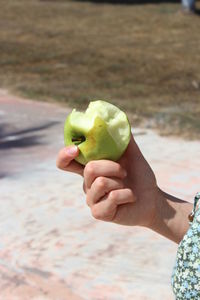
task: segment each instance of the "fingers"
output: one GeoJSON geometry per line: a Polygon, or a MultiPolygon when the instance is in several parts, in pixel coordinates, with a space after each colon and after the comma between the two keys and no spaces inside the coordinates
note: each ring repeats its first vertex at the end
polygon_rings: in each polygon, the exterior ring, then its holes
{"type": "Polygon", "coordinates": [[[91,206],[98,202],[99,200],[112,190],[121,189],[124,187],[123,181],[119,179],[114,178],[110,178],[102,177],[103,176],[96,178],[91,187],[88,191],[87,194],[87,202],[88,206],[91,206]]]}
{"type": "Polygon", "coordinates": [[[115,177],[121,179],[122,179],[126,177],[126,173],[125,169],[123,169],[121,165],[115,162],[108,160],[100,160],[98,161],[92,161],[87,164],[84,170],[85,186],[86,190],[90,189],[91,186],[95,179],[100,176],[107,177],[115,177]]]}
{"type": "Polygon", "coordinates": [[[68,146],[70,147],[65,147],[62,149],[60,151],[57,158],[56,164],[59,169],[66,171],[73,172],[78,174],[83,175],[83,166],[82,166],[74,160],[78,155],[79,154],[79,150],[77,146],[68,146]]]}
{"type": "Polygon", "coordinates": [[[91,206],[91,211],[94,218],[105,221],[113,221],[117,212],[117,209],[119,205],[130,203],[134,203],[136,200],[131,189],[126,188],[126,189],[113,190],[108,194],[99,202],[91,206]]]}

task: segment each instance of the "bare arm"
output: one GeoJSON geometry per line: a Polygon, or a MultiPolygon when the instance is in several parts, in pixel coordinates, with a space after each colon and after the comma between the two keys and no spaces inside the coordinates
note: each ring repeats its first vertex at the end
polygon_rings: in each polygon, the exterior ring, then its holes
{"type": "Polygon", "coordinates": [[[177,198],[164,192],[160,190],[158,194],[157,205],[157,212],[154,221],[150,227],[153,230],[171,240],[177,243],[179,243],[182,239],[189,227],[189,223],[188,216],[191,212],[193,207],[193,204],[177,198]]]}

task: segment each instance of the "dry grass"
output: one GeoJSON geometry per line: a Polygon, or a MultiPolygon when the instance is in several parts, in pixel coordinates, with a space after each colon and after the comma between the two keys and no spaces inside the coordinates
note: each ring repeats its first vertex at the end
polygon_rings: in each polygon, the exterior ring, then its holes
{"type": "Polygon", "coordinates": [[[159,127],[165,134],[180,134],[191,138],[200,136],[200,40],[199,36],[200,20],[200,15],[183,15],[180,11],[180,3],[152,3],[123,5],[117,4],[70,1],[9,0],[1,1],[0,18],[0,75],[1,87],[9,88],[16,93],[30,97],[49,101],[56,100],[71,106],[85,107],[90,99],[107,99],[119,105],[128,112],[133,124],[140,124],[151,127],[159,127]]]}

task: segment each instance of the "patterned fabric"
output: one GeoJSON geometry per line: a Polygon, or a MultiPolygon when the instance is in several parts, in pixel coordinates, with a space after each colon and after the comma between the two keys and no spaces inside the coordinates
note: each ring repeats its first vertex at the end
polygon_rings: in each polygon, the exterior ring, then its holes
{"type": "Polygon", "coordinates": [[[178,248],[175,267],[174,268],[172,276],[172,284],[173,290],[177,300],[186,300],[184,299],[196,300],[200,299],[200,205],[197,209],[197,204],[200,199],[200,193],[197,193],[194,200],[194,206],[192,214],[193,214],[193,221],[190,222],[190,227],[183,239],[180,243],[178,248]]]}

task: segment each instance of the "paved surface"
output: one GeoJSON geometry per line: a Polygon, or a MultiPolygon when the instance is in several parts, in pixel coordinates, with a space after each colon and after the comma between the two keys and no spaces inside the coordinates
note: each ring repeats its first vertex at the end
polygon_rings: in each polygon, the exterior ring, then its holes
{"type": "MultiPolygon", "coordinates": [[[[1,203],[0,214],[0,300],[134,300],[173,300],[170,284],[170,279],[176,253],[177,246],[152,231],[137,227],[134,228],[105,223],[92,219],[88,208],[85,204],[81,177],[59,171],[55,166],[55,161],[58,149],[63,146],[63,124],[68,111],[60,106],[25,100],[21,100],[0,90],[0,199],[1,203]]],[[[145,156],[152,166],[157,176],[160,186],[166,191],[192,201],[193,196],[200,188],[200,142],[188,142],[180,140],[161,137],[152,131],[135,129],[134,133],[137,141],[145,156]]]]}

